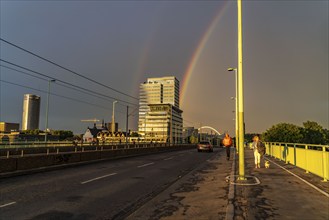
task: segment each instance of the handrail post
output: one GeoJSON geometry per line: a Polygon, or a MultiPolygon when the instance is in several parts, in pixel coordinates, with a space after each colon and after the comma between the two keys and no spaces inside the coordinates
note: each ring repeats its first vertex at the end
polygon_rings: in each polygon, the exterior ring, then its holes
{"type": "Polygon", "coordinates": [[[326,153],[326,146],[322,146],[322,156],[323,160],[322,158],[323,168],[323,182],[327,182],[329,178],[328,173],[329,175],[328,169],[329,169],[328,165],[329,161],[327,160],[326,153]]]}
{"type": "Polygon", "coordinates": [[[309,173],[308,169],[308,165],[307,161],[308,163],[307,158],[308,145],[305,145],[305,155],[304,153],[305,157],[305,167],[306,173],[309,173]]]}
{"type": "Polygon", "coordinates": [[[294,164],[296,167],[297,163],[297,159],[296,156],[297,158],[296,151],[296,144],[294,144],[294,164]]]}
{"type": "Polygon", "coordinates": [[[288,148],[287,143],[285,143],[284,150],[285,163],[288,164],[287,160],[288,162],[287,157],[288,148]]]}

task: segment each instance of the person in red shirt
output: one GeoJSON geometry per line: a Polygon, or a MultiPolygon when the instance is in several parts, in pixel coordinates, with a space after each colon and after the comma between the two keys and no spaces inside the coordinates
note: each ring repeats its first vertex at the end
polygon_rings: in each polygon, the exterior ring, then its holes
{"type": "Polygon", "coordinates": [[[230,148],[232,145],[232,139],[227,132],[226,134],[225,132],[225,136],[222,142],[226,149],[227,159],[228,161],[230,158],[230,148]]]}

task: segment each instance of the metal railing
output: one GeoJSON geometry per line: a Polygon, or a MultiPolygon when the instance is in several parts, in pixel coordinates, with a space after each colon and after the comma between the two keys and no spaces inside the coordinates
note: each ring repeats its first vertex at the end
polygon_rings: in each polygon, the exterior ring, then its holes
{"type": "Polygon", "coordinates": [[[307,173],[310,172],[314,174],[323,178],[323,181],[328,181],[329,177],[329,146],[327,145],[302,144],[296,143],[288,143],[270,142],[266,142],[266,154],[279,159],[285,162],[285,163],[294,165],[305,170],[307,173]]]}

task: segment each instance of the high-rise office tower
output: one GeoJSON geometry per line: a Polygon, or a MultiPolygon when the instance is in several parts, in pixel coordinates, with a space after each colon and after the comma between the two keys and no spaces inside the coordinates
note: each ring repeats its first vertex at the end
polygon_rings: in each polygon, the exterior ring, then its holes
{"type": "Polygon", "coordinates": [[[153,78],[148,78],[146,82],[142,83],[140,87],[139,116],[138,131],[143,136],[146,141],[152,140],[162,142],[176,143],[181,142],[182,128],[182,112],[179,108],[179,82],[174,76],[153,78]]]}
{"type": "Polygon", "coordinates": [[[22,130],[30,130],[39,129],[39,125],[40,107],[40,96],[29,94],[25,94],[24,97],[23,105],[22,124],[22,130]]]}

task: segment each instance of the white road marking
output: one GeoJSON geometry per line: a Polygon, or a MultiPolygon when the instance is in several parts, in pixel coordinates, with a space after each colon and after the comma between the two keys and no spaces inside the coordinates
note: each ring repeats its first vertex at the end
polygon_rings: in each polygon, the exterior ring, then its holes
{"type": "Polygon", "coordinates": [[[167,161],[165,160],[170,160],[174,158],[172,157],[170,157],[163,160],[167,161]]]}
{"type": "Polygon", "coordinates": [[[138,166],[138,168],[140,168],[148,166],[154,164],[153,162],[151,163],[149,163],[138,166]]]}
{"type": "Polygon", "coordinates": [[[1,208],[12,205],[16,204],[16,202],[10,202],[12,203],[3,204],[5,205],[0,205],[0,209],[1,208]]]}
{"type": "Polygon", "coordinates": [[[80,183],[82,184],[89,183],[90,182],[104,178],[118,174],[116,173],[112,173],[107,175],[106,175],[94,178],[83,182],[80,183]]]}
{"type": "Polygon", "coordinates": [[[321,193],[327,197],[329,197],[329,194],[315,186],[302,178],[288,170],[280,165],[269,159],[267,158],[269,157],[265,158],[273,163],[287,172],[299,179],[305,183],[321,193]]]}

